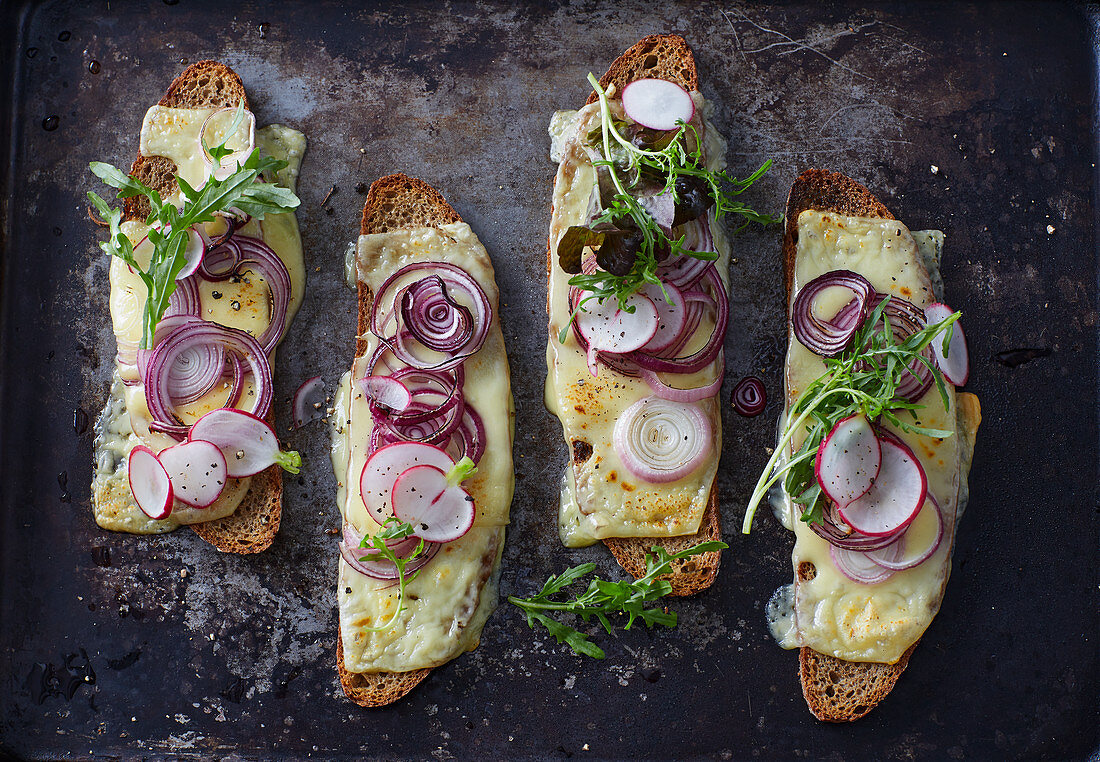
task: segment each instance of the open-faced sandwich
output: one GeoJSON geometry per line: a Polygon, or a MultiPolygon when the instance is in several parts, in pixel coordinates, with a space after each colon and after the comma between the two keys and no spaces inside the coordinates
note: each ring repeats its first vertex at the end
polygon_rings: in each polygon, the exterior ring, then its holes
{"type": "Polygon", "coordinates": [[[767,609],[773,632],[784,648],[800,648],[801,683],[808,706],[818,719],[838,722],[859,719],[889,693],[939,606],[949,574],[956,527],[968,498],[967,480],[981,410],[975,395],[955,391],[968,380],[968,356],[958,314],[944,305],[939,265],[944,236],[938,231],[910,231],[860,184],[839,173],[811,169],[796,179],[788,198],[782,256],[789,301],[789,347],[785,367],[786,407],[776,448],[753,495],[743,526],[747,533],[758,504],[770,495],[778,517],[796,535],[793,555],[794,583],[778,591],[767,609]]]}
{"type": "Polygon", "coordinates": [[[514,485],[512,458],[514,411],[508,366],[498,314],[498,294],[490,257],[470,228],[436,190],[419,180],[398,174],[379,179],[369,189],[348,274],[358,292],[358,323],[354,361],[336,393],[332,455],[342,519],[338,576],[339,626],[337,661],[342,687],[349,699],[366,708],[388,704],[404,696],[434,668],[477,646],[485,622],[496,606],[499,566],[514,485]]]}
{"type": "Polygon", "coordinates": [[[96,428],[93,500],[96,523],[107,529],[143,534],[167,532],[187,523],[205,540],[225,552],[254,553],[269,547],[279,527],[282,505],[281,467],[297,472],[298,454],[281,451],[272,424],[273,354],[300,304],[304,283],[301,240],[293,211],[299,203],[293,191],[305,145],[303,134],[276,124],[257,130],[240,77],[222,63],[203,60],[188,67],[171,85],[161,101],[146,112],[142,125],[139,154],[128,175],[108,164],[92,162],[92,172],[117,191],[123,208],[112,208],[94,192],[88,195],[111,237],[100,246],[110,255],[110,310],[118,353],[110,394],[96,428]]]}
{"type": "MultiPolygon", "coordinates": [[[[546,405],[561,420],[571,457],[562,481],[559,522],[561,541],[574,548],[603,540],[620,564],[636,578],[646,574],[646,553],[656,544],[674,553],[720,537],[718,495],[715,480],[721,448],[720,391],[723,375],[723,342],[727,326],[729,250],[720,222],[729,212],[765,221],[734,199],[766,169],[766,165],[745,181],[725,174],[725,142],[709,119],[711,107],[699,92],[693,54],[681,36],[657,35],[645,38],[621,55],[599,81],[588,75],[593,91],[582,110],[556,112],[550,126],[552,159],[559,161],[548,242],[548,324],[546,405]]],[[[673,595],[688,595],[710,586],[718,572],[718,550],[677,560],[669,577],[673,595]]]]}

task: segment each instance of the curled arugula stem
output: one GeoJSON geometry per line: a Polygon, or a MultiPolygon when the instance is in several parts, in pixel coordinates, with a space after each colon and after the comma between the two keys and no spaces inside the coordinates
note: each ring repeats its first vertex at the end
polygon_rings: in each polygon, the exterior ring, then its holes
{"type": "Polygon", "coordinates": [[[398,599],[396,608],[388,620],[380,625],[362,629],[373,632],[389,631],[405,609],[404,598],[406,587],[419,575],[420,569],[406,578],[405,571],[407,564],[419,556],[427,545],[422,538],[412,553],[401,559],[386,545],[386,540],[403,539],[414,534],[415,530],[409,523],[401,521],[394,517],[388,517],[384,523],[381,531],[374,535],[363,538],[360,548],[373,548],[378,552],[370,557],[360,557],[360,561],[381,558],[387,559],[395,565],[398,571],[398,599]]]}
{"type": "MultiPolygon", "coordinates": [[[[99,243],[104,252],[120,258],[136,272],[146,286],[147,296],[143,318],[141,348],[152,349],[156,326],[166,309],[176,286],[176,277],[186,263],[185,253],[189,229],[195,225],[213,221],[215,213],[234,207],[258,219],[263,219],[266,214],[286,212],[297,207],[300,202],[294,193],[273,183],[256,182],[262,176],[271,177],[287,163],[270,157],[261,157],[257,148],[223,181],[212,176],[200,189],[193,189],[181,176],[176,179],[184,200],[180,207],[164,201],[158,192],[110,164],[99,162],[90,162],[90,170],[106,184],[118,190],[117,199],[123,199],[140,195],[148,199],[151,211],[145,222],[150,228],[148,235],[154,250],[145,269],[135,260],[133,244],[121,230],[122,214],[120,209],[109,206],[101,196],[90,191],[87,196],[110,228],[109,240],[99,243]]],[[[224,145],[239,124],[243,114],[243,102],[239,107],[231,130],[220,144],[212,148],[203,145],[218,166],[232,151],[224,145]]]]}
{"type": "Polygon", "coordinates": [[[790,407],[786,424],[749,500],[741,531],[748,535],[757,508],[773,485],[782,478],[792,501],[803,506],[801,520],[810,523],[822,521],[820,488],[813,474],[813,461],[820,443],[838,421],[851,415],[862,414],[872,421],[883,419],[903,431],[940,438],[950,437],[953,432],[921,426],[915,413],[926,406],[895,398],[896,389],[905,376],[913,374],[909,364],[920,362],[930,370],[945,411],[949,409],[950,401],[941,370],[920,353],[938,336],[943,335],[945,342],[949,342],[953,324],[962,314],[957,312],[912,334],[900,343],[896,342],[885,311],[888,296],[874,310],[854,336],[847,350],[836,358],[822,358],[827,371],[807,386],[790,407]],[[791,452],[793,439],[801,432],[806,435],[797,451],[791,452]],[[911,420],[903,419],[898,413],[908,411],[911,420]]]}
{"type": "Polygon", "coordinates": [[[650,629],[655,625],[675,627],[678,615],[663,608],[649,608],[645,605],[671,593],[672,585],[659,577],[670,572],[674,561],[729,547],[724,542],[708,541],[674,554],[655,544],[646,556],[646,574],[637,580],[610,582],[597,577],[590,580],[584,592],[570,600],[556,600],[552,597],[568,586],[591,574],[596,568],[595,563],[586,563],[568,569],[559,575],[551,575],[539,593],[529,598],[509,596],[508,600],[524,612],[529,627],[533,629],[540,623],[560,643],[568,645],[577,654],[603,660],[605,652],[591,641],[586,634],[549,616],[545,612],[565,612],[579,616],[587,623],[594,617],[609,635],[614,631],[609,615],[627,615],[623,630],[629,630],[636,619],[641,619],[650,629]]]}

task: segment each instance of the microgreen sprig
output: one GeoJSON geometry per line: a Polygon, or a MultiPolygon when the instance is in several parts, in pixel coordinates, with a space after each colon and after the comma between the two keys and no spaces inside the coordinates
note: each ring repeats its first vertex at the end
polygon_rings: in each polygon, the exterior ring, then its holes
{"type": "MultiPolygon", "coordinates": [[[[633,306],[626,303],[629,297],[648,284],[662,286],[657,274],[657,251],[667,250],[670,257],[686,256],[706,260],[717,259],[718,253],[693,251],[683,248],[684,237],[672,238],[659,226],[651,215],[629,191],[620,173],[624,170],[637,176],[645,170],[665,179],[664,192],[672,194],[674,201],[679,200],[675,185],[679,177],[695,177],[705,180],[718,220],[732,213],[744,217],[745,221],[737,230],[752,222],[767,224],[778,222],[780,218],[756,212],[735,198],[768,171],[772,161],[767,161],[748,178],[738,179],[723,171],[712,171],[706,168],[702,142],[695,126],[681,122],[674,137],[662,149],[652,150],[639,147],[623,136],[617,127],[611,113],[608,95],[591,72],[587,78],[597,94],[600,103],[602,159],[593,162],[594,167],[606,169],[614,188],[614,196],[592,225],[628,220],[631,227],[640,231],[643,240],[631,269],[626,275],[616,275],[602,270],[574,275],[568,283],[590,293],[583,300],[616,298],[621,309],[633,312],[633,306]]],[[[566,340],[564,329],[560,341],[566,340]]]]}
{"type": "Polygon", "coordinates": [[[596,577],[590,580],[584,592],[570,600],[562,601],[553,598],[564,589],[595,571],[595,563],[586,563],[568,569],[560,575],[552,575],[537,594],[528,598],[509,596],[508,600],[524,612],[529,626],[534,630],[539,623],[560,643],[568,645],[575,653],[598,659],[605,659],[605,652],[580,631],[543,613],[559,611],[576,615],[586,622],[595,617],[609,635],[614,631],[609,615],[624,615],[628,618],[622,629],[629,630],[636,619],[640,619],[651,629],[655,624],[671,628],[677,624],[677,614],[662,608],[646,608],[648,604],[671,593],[672,585],[659,577],[670,572],[674,561],[729,547],[724,542],[709,541],[673,554],[656,545],[646,555],[646,575],[636,580],[609,582],[596,577]]]}
{"type": "Polygon", "coordinates": [[[361,548],[369,548],[377,552],[361,557],[359,561],[376,561],[381,558],[389,561],[395,565],[398,573],[398,600],[396,609],[386,622],[376,627],[364,628],[368,631],[379,632],[390,629],[404,610],[404,597],[406,588],[420,573],[419,569],[406,578],[405,570],[408,564],[422,554],[427,544],[421,537],[413,552],[403,558],[398,557],[386,544],[386,540],[404,539],[416,533],[414,527],[407,522],[403,522],[391,516],[384,522],[380,531],[374,535],[364,537],[360,545],[361,548]]]}
{"type": "MultiPolygon", "coordinates": [[[[90,162],[90,170],[106,184],[117,189],[117,200],[144,195],[152,209],[145,222],[150,228],[148,235],[154,249],[145,269],[135,260],[133,244],[121,230],[122,211],[110,205],[95,192],[88,192],[89,199],[110,229],[109,240],[99,243],[104,252],[120,258],[138,274],[147,288],[141,348],[151,350],[156,326],[167,307],[176,286],[176,277],[186,263],[185,253],[188,240],[188,231],[192,226],[214,220],[215,213],[234,208],[261,220],[266,214],[286,212],[297,207],[300,201],[292,191],[272,183],[256,181],[262,176],[271,177],[287,163],[270,157],[261,157],[258,150],[254,150],[224,181],[211,176],[201,188],[192,188],[181,176],[176,178],[183,197],[182,207],[164,201],[158,192],[114,166],[103,162],[90,162]]],[[[239,125],[243,112],[243,103],[238,109],[234,127],[220,144],[211,148],[202,143],[217,164],[232,152],[224,144],[239,125]]]]}
{"type": "Polygon", "coordinates": [[[904,378],[913,373],[909,366],[916,362],[923,364],[931,373],[945,411],[949,409],[950,400],[942,374],[937,365],[921,353],[941,334],[944,348],[949,344],[953,326],[962,313],[957,312],[908,336],[900,342],[896,341],[886,313],[887,297],[872,312],[854,336],[848,348],[837,358],[822,358],[827,371],[807,386],[787,411],[787,419],[778,443],[756,485],[747,507],[742,532],[749,534],[755,512],[771,487],[782,478],[785,490],[793,502],[802,506],[801,521],[818,524],[823,520],[820,489],[814,474],[814,459],[821,442],[839,421],[859,413],[874,421],[883,420],[903,431],[938,438],[949,438],[954,432],[922,426],[916,413],[926,406],[895,397],[896,390],[904,378]],[[805,437],[798,449],[786,458],[795,437],[801,431],[805,437]]]}

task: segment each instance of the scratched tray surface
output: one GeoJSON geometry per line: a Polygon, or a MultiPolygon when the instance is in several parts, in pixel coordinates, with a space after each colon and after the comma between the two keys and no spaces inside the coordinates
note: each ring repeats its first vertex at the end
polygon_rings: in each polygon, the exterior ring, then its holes
{"type": "Polygon", "coordinates": [[[349,9],[338,3],[237,4],[168,2],[4,5],[4,173],[0,437],[5,472],[0,484],[0,743],[18,757],[209,758],[234,752],[242,758],[761,758],[900,759],[1085,757],[1097,747],[1097,304],[1093,193],[1093,67],[1087,18],[1072,7],[1031,5],[745,6],[706,3],[603,5],[427,3],[349,9]],[[490,619],[478,650],[440,668],[396,707],[367,712],[344,701],[334,673],[337,509],[322,423],[285,436],[308,462],[300,478],[287,478],[282,528],[272,549],[255,557],[222,556],[187,531],[145,539],[100,531],[88,509],[92,435],[87,424],[104,402],[114,348],[107,313],[106,263],[84,211],[92,158],[125,165],[135,156],[141,115],[186,63],[215,56],[241,73],[261,123],[282,121],[308,134],[299,216],[310,270],[306,301],[277,357],[277,416],[285,435],[288,397],[304,378],[320,373],[331,386],[351,360],[355,296],[341,284],[344,250],[356,232],[365,186],[382,174],[404,170],[437,186],[483,239],[496,265],[517,407],[516,492],[503,570],[501,594],[529,594],[551,573],[587,559],[618,575],[603,547],[568,552],[557,542],[554,516],[565,445],[541,401],[545,370],[544,259],[551,179],[546,125],[552,111],[584,103],[585,79],[646,33],[681,32],[695,46],[704,94],[714,99],[734,174],[746,175],[770,156],[774,169],[745,196],[756,208],[778,213],[795,174],[811,165],[841,169],[869,185],[910,227],[945,229],[947,298],[966,312],[975,390],[984,402],[970,507],[958,536],[954,572],[942,607],[891,697],[855,726],[831,727],[813,722],[800,695],[795,654],[778,649],[767,635],[762,608],[775,588],[789,579],[790,537],[770,515],[760,515],[752,537],[739,535],[741,510],[773,437],[785,340],[777,229],[748,231],[736,239],[726,389],[747,372],[763,375],[772,398],[765,416],[752,420],[726,415],[720,484],[727,552],[713,590],[673,606],[681,618],[676,630],[598,636],[606,661],[581,660],[527,626],[507,603],[490,619]]]}

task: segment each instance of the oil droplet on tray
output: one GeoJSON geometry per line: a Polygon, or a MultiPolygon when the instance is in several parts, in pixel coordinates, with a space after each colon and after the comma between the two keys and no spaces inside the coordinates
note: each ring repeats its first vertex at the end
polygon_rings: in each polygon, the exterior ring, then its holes
{"type": "Polygon", "coordinates": [[[51,115],[44,119],[42,123],[42,128],[47,131],[53,131],[57,129],[59,125],[59,117],[56,115],[51,115]]]}
{"type": "Polygon", "coordinates": [[[62,42],[67,42],[71,37],[71,32],[67,31],[61,31],[58,36],[58,40],[62,42]]]}
{"type": "Polygon", "coordinates": [[[88,65],[88,71],[92,74],[96,74],[100,73],[101,69],[101,64],[96,60],[92,60],[88,65]]]}

